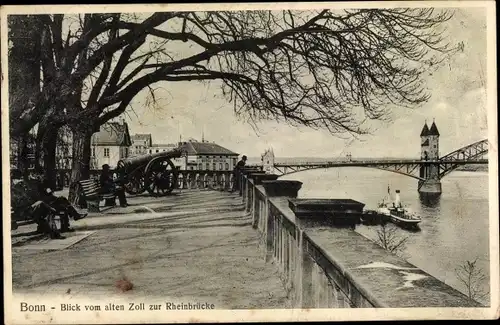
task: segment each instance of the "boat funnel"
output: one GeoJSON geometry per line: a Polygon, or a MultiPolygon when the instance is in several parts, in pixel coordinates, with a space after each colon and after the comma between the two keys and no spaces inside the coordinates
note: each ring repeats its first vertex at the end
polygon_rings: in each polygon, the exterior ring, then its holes
{"type": "Polygon", "coordinates": [[[401,190],[396,190],[395,193],[396,193],[395,198],[395,203],[396,207],[400,207],[401,206],[400,191],[401,190]]]}

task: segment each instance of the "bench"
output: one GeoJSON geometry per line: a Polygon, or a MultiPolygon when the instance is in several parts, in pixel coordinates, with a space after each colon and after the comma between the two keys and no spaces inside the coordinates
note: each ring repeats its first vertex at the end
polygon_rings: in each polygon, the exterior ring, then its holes
{"type": "Polygon", "coordinates": [[[11,230],[15,230],[18,229],[19,226],[15,216],[16,216],[16,214],[15,210],[11,207],[11,230]]]}
{"type": "Polygon", "coordinates": [[[16,229],[20,226],[29,225],[35,223],[36,221],[31,214],[28,213],[28,209],[24,208],[14,207],[11,206],[11,230],[15,230],[16,229]]]}
{"type": "Polygon", "coordinates": [[[100,201],[103,200],[116,199],[116,193],[101,193],[101,188],[97,181],[90,179],[86,180],[82,180],[78,182],[82,191],[83,196],[87,204],[87,208],[89,212],[100,212],[100,207],[99,209],[100,201]]]}
{"type": "MultiPolygon", "coordinates": [[[[55,236],[59,233],[60,229],[58,229],[55,220],[58,215],[60,221],[62,216],[61,213],[67,213],[63,211],[58,212],[52,208],[47,211],[47,215],[45,216],[44,221],[40,220],[38,222],[31,213],[29,208],[11,207],[11,230],[15,230],[19,228],[18,227],[35,223],[38,223],[37,232],[50,233],[51,238],[55,238],[55,236]]],[[[41,201],[34,202],[30,207],[34,207],[39,204],[42,204],[41,201]]]]}

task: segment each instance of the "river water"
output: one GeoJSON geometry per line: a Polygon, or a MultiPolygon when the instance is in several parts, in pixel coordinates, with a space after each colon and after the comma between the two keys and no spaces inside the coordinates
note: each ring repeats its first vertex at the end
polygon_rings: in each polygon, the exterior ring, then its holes
{"type": "MultiPolygon", "coordinates": [[[[465,293],[464,285],[457,279],[456,268],[468,261],[475,260],[486,276],[485,280],[481,282],[481,289],[489,293],[489,239],[488,172],[475,172],[455,171],[442,179],[443,192],[439,198],[430,200],[421,197],[417,191],[417,180],[398,174],[375,169],[349,167],[345,168],[327,169],[305,171],[284,176],[280,179],[300,180],[303,184],[298,198],[350,198],[364,203],[366,209],[375,209],[377,203],[386,195],[388,184],[393,194],[399,188],[402,202],[421,216],[420,232],[412,232],[397,228],[398,236],[409,237],[401,256],[413,264],[458,290],[465,293]]],[[[355,229],[365,237],[376,240],[378,226],[361,226],[355,229]]],[[[489,304],[489,298],[476,299],[484,304],[489,304]]]]}

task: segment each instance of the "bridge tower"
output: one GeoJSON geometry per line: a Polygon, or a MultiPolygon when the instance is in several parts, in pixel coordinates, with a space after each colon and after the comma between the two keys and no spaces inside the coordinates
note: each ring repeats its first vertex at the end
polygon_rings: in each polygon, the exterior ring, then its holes
{"type": "MultiPolygon", "coordinates": [[[[439,139],[440,135],[434,120],[430,128],[425,123],[420,135],[421,139],[421,159],[427,161],[439,161],[439,139]]],[[[422,165],[420,168],[420,177],[425,179],[425,181],[419,181],[419,192],[424,193],[441,193],[441,183],[439,177],[439,163],[430,163],[427,165],[422,165]]]]}
{"type": "Polygon", "coordinates": [[[275,158],[274,153],[272,148],[268,149],[267,149],[263,155],[261,157],[263,167],[263,171],[264,171],[267,173],[273,173],[274,168],[275,158]]]}

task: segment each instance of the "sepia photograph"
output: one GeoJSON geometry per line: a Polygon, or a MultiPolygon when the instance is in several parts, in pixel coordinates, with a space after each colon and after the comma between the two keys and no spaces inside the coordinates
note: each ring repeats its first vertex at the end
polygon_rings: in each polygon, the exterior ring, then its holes
{"type": "Polygon", "coordinates": [[[495,2],[489,1],[444,1],[361,2],[108,5],[2,6],[1,11],[3,244],[6,324],[79,324],[157,322],[209,322],[335,320],[495,319],[499,317],[499,247],[496,46],[495,2]]]}

